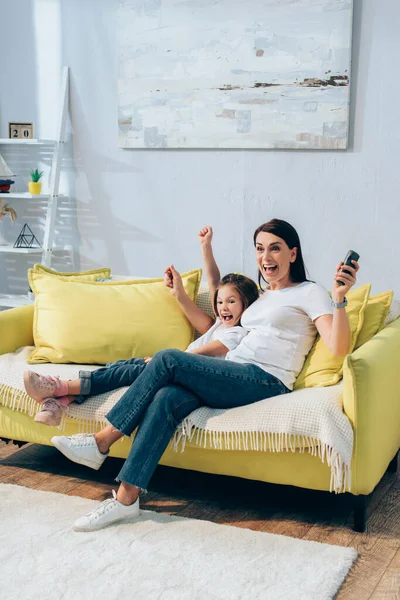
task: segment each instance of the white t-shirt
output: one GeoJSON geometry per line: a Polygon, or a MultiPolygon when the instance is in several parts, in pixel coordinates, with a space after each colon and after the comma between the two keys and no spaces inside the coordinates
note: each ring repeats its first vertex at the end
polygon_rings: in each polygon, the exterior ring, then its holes
{"type": "Polygon", "coordinates": [[[241,320],[242,327],[249,330],[249,334],[243,339],[237,348],[226,355],[226,359],[241,363],[249,363],[254,364],[278,378],[288,389],[293,389],[294,382],[302,368],[306,357],[314,342],[317,331],[313,321],[320,316],[333,313],[330,297],[325,289],[321,285],[311,282],[303,282],[297,285],[279,290],[268,290],[243,313],[241,320]]]}
{"type": "MultiPolygon", "coordinates": [[[[224,327],[222,322],[218,317],[215,324],[203,335],[189,345],[186,351],[200,348],[213,341],[219,341],[231,351],[236,348],[244,337],[248,334],[248,330],[240,326],[224,327]]],[[[221,358],[225,358],[225,355],[221,355],[221,358]]]]}

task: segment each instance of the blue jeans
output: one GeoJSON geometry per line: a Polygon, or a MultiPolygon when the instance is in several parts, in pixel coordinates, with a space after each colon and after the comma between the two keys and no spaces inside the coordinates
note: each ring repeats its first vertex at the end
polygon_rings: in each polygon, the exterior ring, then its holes
{"type": "Polygon", "coordinates": [[[118,430],[130,437],[137,426],[138,428],[128,456],[116,480],[145,489],[176,428],[185,417],[201,406],[224,409],[246,405],[274,396],[287,393],[291,391],[279,380],[256,365],[236,363],[232,361],[192,354],[176,350],[167,349],[159,351],[117,403],[106,416],[107,420],[118,430]]]}
{"type": "Polygon", "coordinates": [[[143,359],[134,359],[116,361],[93,371],[87,371],[83,370],[79,372],[81,394],[74,400],[79,404],[83,403],[89,395],[96,395],[122,387],[130,386],[137,378],[147,366],[143,359]]]}

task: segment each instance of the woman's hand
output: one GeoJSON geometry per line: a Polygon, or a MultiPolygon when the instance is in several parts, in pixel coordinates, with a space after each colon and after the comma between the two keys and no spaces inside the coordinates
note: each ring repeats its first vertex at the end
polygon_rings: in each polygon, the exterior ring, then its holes
{"type": "Polygon", "coordinates": [[[144,360],[145,363],[148,364],[149,364],[149,363],[152,359],[152,357],[145,357],[144,360]]]}
{"type": "Polygon", "coordinates": [[[198,235],[198,236],[201,246],[211,246],[213,234],[213,231],[211,226],[204,226],[200,231],[198,235]]]}
{"type": "Polygon", "coordinates": [[[332,298],[334,302],[342,302],[347,293],[350,289],[356,282],[356,275],[359,269],[359,265],[356,261],[352,261],[353,266],[347,266],[341,261],[337,267],[336,272],[334,279],[334,283],[332,289],[332,298]],[[339,281],[343,281],[344,285],[340,285],[339,281]],[[349,272],[347,273],[344,272],[344,269],[349,272]]]}
{"type": "Polygon", "coordinates": [[[181,276],[179,272],[175,269],[173,265],[172,265],[166,269],[164,273],[164,283],[170,290],[172,295],[177,299],[181,297],[186,293],[184,289],[181,276]]]}

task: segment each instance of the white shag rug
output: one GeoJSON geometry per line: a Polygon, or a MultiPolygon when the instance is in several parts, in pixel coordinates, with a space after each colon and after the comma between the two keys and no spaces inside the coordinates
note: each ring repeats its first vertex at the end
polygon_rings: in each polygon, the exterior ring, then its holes
{"type": "Polygon", "coordinates": [[[98,503],[91,500],[0,483],[0,597],[9,600],[85,600],[133,598],[139,600],[214,600],[327,600],[333,598],[357,556],[354,548],[345,548],[203,521],[171,516],[143,510],[139,519],[111,526],[93,533],[74,532],[71,526],[77,517],[93,509],[98,503]]]}

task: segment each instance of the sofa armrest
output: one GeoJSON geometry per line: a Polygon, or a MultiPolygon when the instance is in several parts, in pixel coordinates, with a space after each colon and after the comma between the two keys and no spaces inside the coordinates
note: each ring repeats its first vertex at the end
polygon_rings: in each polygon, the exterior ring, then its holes
{"type": "Polygon", "coordinates": [[[397,319],[350,355],[346,357],[343,374],[344,384],[344,410],[351,422],[354,429],[354,447],[352,465],[352,492],[358,494],[369,494],[377,485],[400,446],[400,369],[399,365],[400,349],[400,319],[397,319]]]}
{"type": "Polygon", "coordinates": [[[33,338],[33,326],[34,304],[28,305],[0,312],[0,354],[12,352],[23,346],[30,346],[34,345],[33,338]]]}

